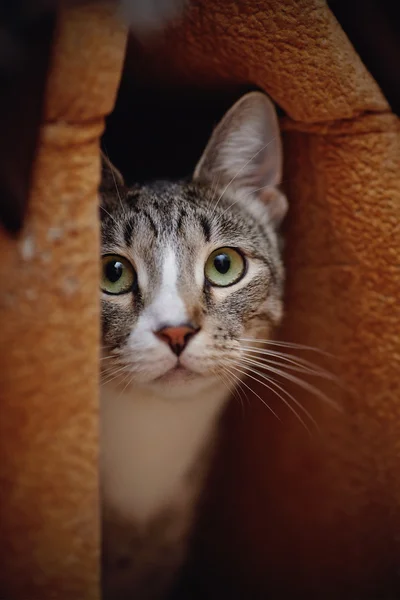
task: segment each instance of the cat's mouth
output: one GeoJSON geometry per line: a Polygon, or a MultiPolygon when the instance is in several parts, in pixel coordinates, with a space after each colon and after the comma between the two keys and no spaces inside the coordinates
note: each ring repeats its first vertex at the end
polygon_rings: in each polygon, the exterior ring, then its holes
{"type": "Polygon", "coordinates": [[[192,371],[179,363],[178,362],[175,366],[162,375],[156,378],[155,381],[161,383],[179,383],[188,381],[194,378],[197,375],[192,371]]]}

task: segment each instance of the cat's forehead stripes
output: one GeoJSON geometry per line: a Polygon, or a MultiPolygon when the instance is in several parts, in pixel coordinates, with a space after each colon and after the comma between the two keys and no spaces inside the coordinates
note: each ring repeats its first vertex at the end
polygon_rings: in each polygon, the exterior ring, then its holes
{"type": "Polygon", "coordinates": [[[207,213],[208,189],[191,189],[189,194],[187,188],[200,187],[182,184],[158,183],[145,186],[133,193],[129,192],[123,200],[125,205],[109,207],[113,214],[110,216],[103,208],[102,219],[108,227],[103,229],[103,242],[113,237],[129,246],[145,236],[147,244],[153,244],[158,238],[164,243],[167,238],[178,239],[182,236],[201,235],[201,242],[209,242],[216,227],[216,218],[207,213]]]}
{"type": "Polygon", "coordinates": [[[196,245],[207,244],[215,245],[219,243],[239,247],[245,244],[251,253],[267,261],[273,262],[273,252],[263,219],[243,209],[243,205],[232,196],[222,197],[217,205],[217,198],[211,198],[211,190],[197,183],[168,183],[158,182],[147,186],[143,186],[133,194],[129,192],[123,200],[124,206],[117,204],[106,209],[112,212],[112,218],[103,211],[103,245],[108,245],[116,242],[133,248],[141,254],[148,254],[157,244],[161,249],[167,244],[179,245],[190,254],[196,245]]]}

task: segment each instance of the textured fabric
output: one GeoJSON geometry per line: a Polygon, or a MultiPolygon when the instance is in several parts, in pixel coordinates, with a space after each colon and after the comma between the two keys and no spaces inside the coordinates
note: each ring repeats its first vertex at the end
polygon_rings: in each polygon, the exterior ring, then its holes
{"type": "Polygon", "coordinates": [[[335,372],[349,391],[323,381],[317,386],[343,407],[340,413],[293,385],[289,390],[312,413],[322,432],[310,437],[289,411],[263,388],[256,389],[282,417],[279,423],[254,396],[249,409],[233,402],[226,420],[222,447],[210,488],[210,497],[198,536],[197,561],[201,568],[202,597],[269,597],[344,598],[391,597],[390,593],[400,594],[399,560],[400,552],[400,284],[399,261],[400,239],[400,124],[324,2],[320,0],[216,2],[203,0],[188,9],[185,21],[167,36],[165,43],[144,56],[136,68],[138,77],[209,86],[249,83],[263,88],[287,114],[282,123],[286,159],[284,185],[289,195],[290,213],[286,228],[287,296],[287,317],[278,338],[315,346],[336,355],[336,359],[307,356],[335,372]]]}
{"type": "Polygon", "coordinates": [[[74,10],[61,14],[48,87],[41,141],[34,169],[28,219],[19,239],[10,239],[3,231],[0,236],[1,271],[0,312],[0,511],[1,515],[0,574],[0,598],[13,600],[80,599],[99,599],[98,583],[99,529],[97,465],[98,448],[97,437],[98,355],[99,342],[98,271],[98,221],[97,188],[99,176],[99,137],[103,129],[103,116],[112,109],[123,61],[126,35],[109,10],[104,7],[74,10]]]}

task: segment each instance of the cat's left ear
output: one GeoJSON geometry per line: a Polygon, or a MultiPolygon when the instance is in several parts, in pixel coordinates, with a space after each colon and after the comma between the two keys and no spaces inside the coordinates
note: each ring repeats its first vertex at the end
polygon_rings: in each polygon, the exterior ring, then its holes
{"type": "Polygon", "coordinates": [[[194,179],[226,190],[230,187],[239,193],[244,199],[256,196],[265,202],[271,221],[278,225],[287,211],[287,203],[284,195],[274,189],[281,182],[282,172],[282,147],[278,120],[274,105],[266,95],[260,92],[252,92],[242,97],[225,115],[214,131],[194,172],[194,179]]]}
{"type": "Polygon", "coordinates": [[[118,169],[114,166],[106,155],[101,151],[101,173],[100,194],[102,198],[106,198],[110,195],[113,197],[118,196],[118,191],[125,186],[124,180],[122,175],[118,169]]]}

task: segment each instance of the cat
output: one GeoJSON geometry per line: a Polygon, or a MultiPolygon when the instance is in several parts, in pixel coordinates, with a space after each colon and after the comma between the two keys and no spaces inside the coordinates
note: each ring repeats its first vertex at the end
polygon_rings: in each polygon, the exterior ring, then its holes
{"type": "Polygon", "coordinates": [[[152,600],[165,597],[184,559],[196,506],[209,464],[221,414],[235,386],[235,380],[244,378],[246,369],[234,367],[243,352],[244,338],[265,338],[282,319],[284,270],[280,254],[279,229],[287,209],[287,200],[278,187],[281,180],[282,153],[278,121],[273,103],[261,91],[243,95],[216,126],[190,180],[177,182],[160,181],[128,188],[118,170],[103,156],[101,195],[101,295],[103,344],[101,402],[101,478],[103,517],[103,589],[106,600],[152,600]]]}

